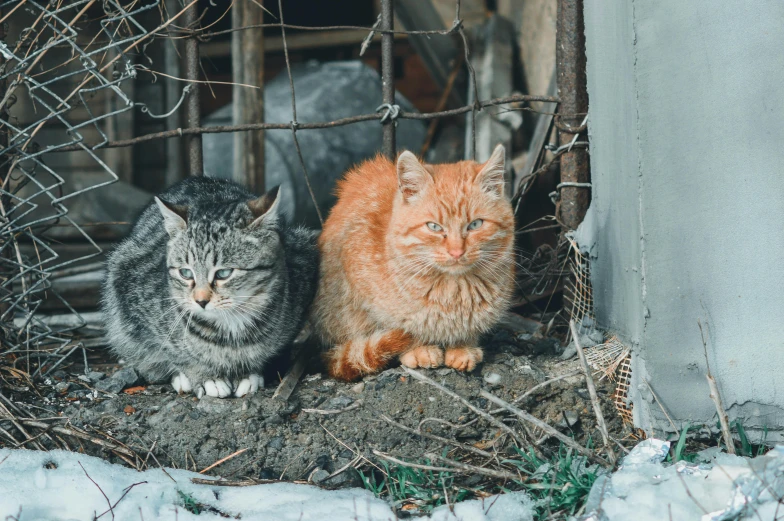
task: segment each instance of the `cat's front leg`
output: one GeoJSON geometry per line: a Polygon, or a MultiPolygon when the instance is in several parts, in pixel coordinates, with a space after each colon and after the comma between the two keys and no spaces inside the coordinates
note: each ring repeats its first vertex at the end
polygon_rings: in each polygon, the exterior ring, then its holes
{"type": "Polygon", "coordinates": [[[234,391],[234,396],[241,397],[255,393],[260,388],[264,388],[264,379],[261,375],[255,374],[249,374],[247,377],[235,382],[234,391]]]}
{"type": "Polygon", "coordinates": [[[187,393],[193,391],[196,396],[201,399],[204,395],[213,397],[224,398],[230,396],[233,390],[231,383],[228,379],[214,378],[201,381],[195,377],[186,375],[184,372],[179,372],[173,376],[171,384],[177,393],[187,393]]]}
{"type": "Polygon", "coordinates": [[[190,392],[193,388],[191,381],[191,379],[182,372],[177,372],[173,377],[171,383],[172,386],[177,393],[186,393],[190,392]]]}
{"type": "Polygon", "coordinates": [[[459,371],[468,372],[473,371],[476,367],[483,359],[483,350],[477,347],[460,346],[462,347],[450,347],[445,350],[444,361],[445,365],[459,371]]]}
{"type": "Polygon", "coordinates": [[[225,398],[232,394],[232,386],[230,381],[226,379],[215,378],[213,379],[207,379],[195,388],[195,393],[200,400],[204,395],[212,397],[225,398]]]}
{"type": "Polygon", "coordinates": [[[444,351],[441,347],[430,345],[420,345],[400,355],[399,359],[402,365],[411,368],[433,368],[438,367],[444,364],[444,351]]]}

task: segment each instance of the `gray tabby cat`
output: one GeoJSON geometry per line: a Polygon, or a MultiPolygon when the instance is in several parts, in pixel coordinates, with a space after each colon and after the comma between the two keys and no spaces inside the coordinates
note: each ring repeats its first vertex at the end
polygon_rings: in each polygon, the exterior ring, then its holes
{"type": "Polygon", "coordinates": [[[258,199],[239,185],[222,180],[194,176],[172,187],[145,209],[128,237],[109,255],[102,299],[109,341],[116,355],[153,382],[169,378],[176,391],[219,397],[242,396],[256,391],[264,383],[260,373],[265,362],[291,343],[301,329],[315,292],[318,269],[317,233],[303,228],[288,228],[279,212],[279,191],[276,187],[258,199]]]}

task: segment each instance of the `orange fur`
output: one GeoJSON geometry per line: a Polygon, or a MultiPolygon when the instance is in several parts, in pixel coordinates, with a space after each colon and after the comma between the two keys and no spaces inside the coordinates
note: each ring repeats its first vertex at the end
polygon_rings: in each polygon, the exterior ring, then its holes
{"type": "Polygon", "coordinates": [[[514,284],[514,220],[511,206],[503,191],[504,150],[500,145],[485,165],[469,161],[439,165],[422,165],[411,153],[402,153],[396,164],[381,155],[350,170],[338,184],[338,200],[324,226],[319,242],[322,257],[320,285],[314,306],[313,321],[323,341],[333,346],[328,356],[331,375],[348,381],[382,369],[394,357],[400,357],[406,365],[425,367],[444,363],[443,349],[447,349],[448,366],[470,371],[483,358],[476,345],[479,335],[493,326],[508,306],[514,284]],[[478,218],[484,221],[473,230],[466,227],[478,218]],[[441,229],[433,230],[427,223],[437,223],[441,229]]]}

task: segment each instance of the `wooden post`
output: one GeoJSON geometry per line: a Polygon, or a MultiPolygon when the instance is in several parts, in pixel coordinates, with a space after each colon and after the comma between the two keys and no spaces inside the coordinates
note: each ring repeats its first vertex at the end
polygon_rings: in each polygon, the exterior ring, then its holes
{"type": "MultiPolygon", "coordinates": [[[[233,89],[233,124],[264,123],[264,40],[263,29],[255,28],[236,31],[232,33],[232,68],[233,82],[260,87],[257,89],[235,85],[233,89]]],[[[262,194],[265,190],[265,169],[264,130],[234,133],[233,166],[232,178],[255,193],[262,194]]],[[[232,25],[234,29],[263,24],[263,9],[253,0],[236,0],[232,9],[232,25]]]]}

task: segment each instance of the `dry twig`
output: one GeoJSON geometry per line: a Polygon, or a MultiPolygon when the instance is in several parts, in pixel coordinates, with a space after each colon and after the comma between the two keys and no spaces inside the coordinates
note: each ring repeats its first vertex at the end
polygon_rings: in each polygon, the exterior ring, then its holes
{"type": "Polygon", "coordinates": [[[521,477],[506,471],[489,469],[468,464],[450,459],[432,453],[428,453],[424,455],[429,459],[439,461],[466,472],[476,474],[480,474],[499,479],[504,479],[522,481],[521,477]]]}
{"type": "Polygon", "coordinates": [[[507,425],[502,422],[488,413],[479,409],[464,398],[423,374],[407,367],[401,367],[413,377],[430,385],[436,388],[445,394],[457,400],[475,413],[510,435],[521,444],[526,444],[522,436],[507,425]]]}
{"type": "Polygon", "coordinates": [[[225,457],[217,461],[199,472],[201,475],[221,464],[247,451],[248,447],[237,451],[228,456],[225,457]]]}
{"type": "Polygon", "coordinates": [[[519,409],[490,393],[486,391],[482,390],[480,395],[497,404],[529,423],[542,430],[551,436],[554,437],[579,453],[604,466],[612,466],[609,462],[598,456],[580,445],[571,438],[563,434],[545,422],[519,409]]]}
{"type": "Polygon", "coordinates": [[[490,453],[473,446],[465,444],[455,440],[453,440],[411,428],[393,420],[389,417],[382,414],[380,417],[385,421],[398,428],[405,431],[418,436],[454,446],[477,455],[488,458],[494,458],[495,456],[490,453]]]}
{"type": "Polygon", "coordinates": [[[730,430],[728,416],[723,404],[716,380],[712,374],[710,367],[706,340],[701,323],[698,319],[698,326],[700,330],[703,345],[706,364],[706,376],[710,390],[710,397],[714,402],[719,418],[722,433],[728,454],[735,454],[734,442],[730,430]]]}
{"type": "Polygon", "coordinates": [[[583,349],[579,342],[579,338],[574,320],[570,320],[570,329],[584,374],[592,405],[598,425],[608,457],[611,463],[614,464],[616,460],[615,454],[612,448],[606,423],[602,412],[601,407],[589,366],[583,349]]]}

